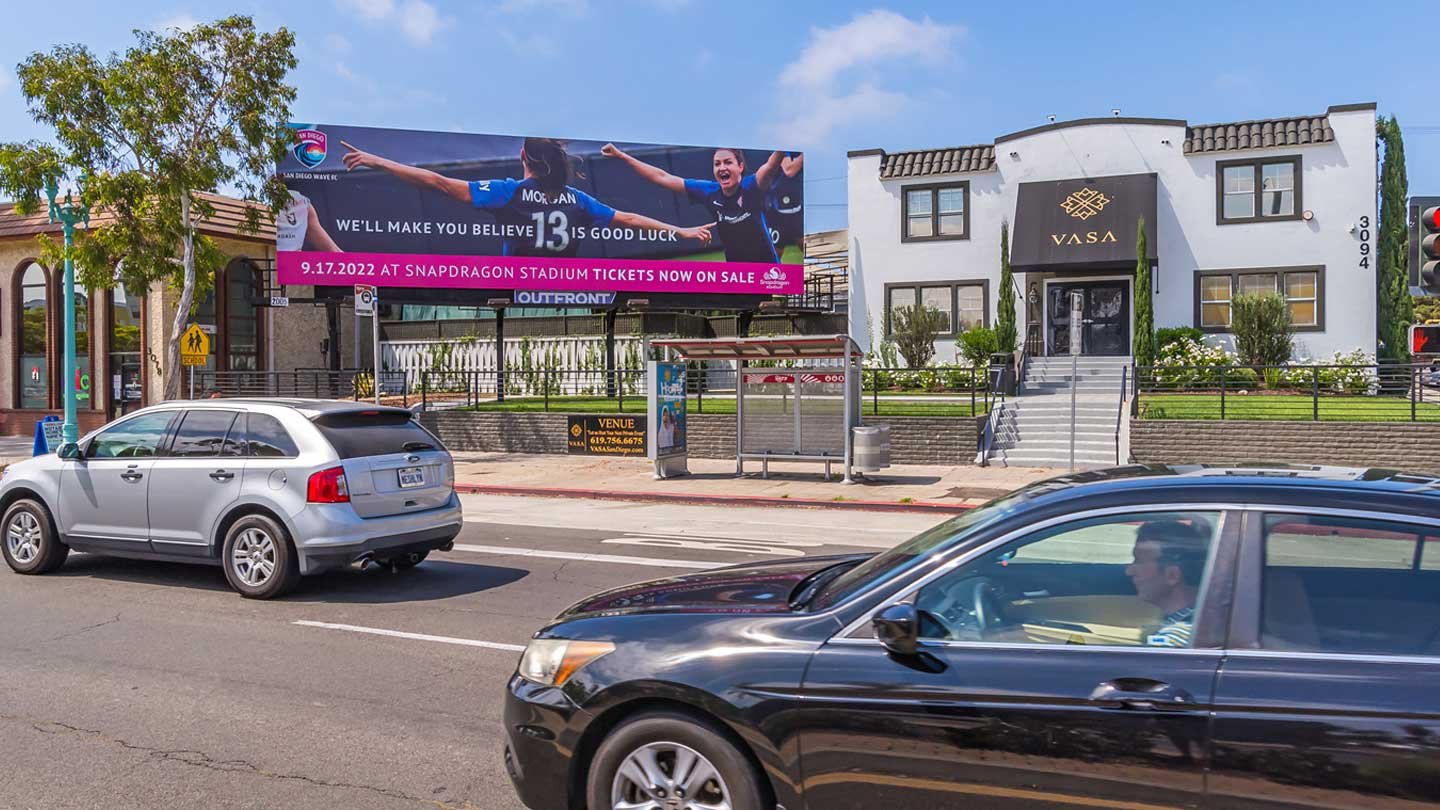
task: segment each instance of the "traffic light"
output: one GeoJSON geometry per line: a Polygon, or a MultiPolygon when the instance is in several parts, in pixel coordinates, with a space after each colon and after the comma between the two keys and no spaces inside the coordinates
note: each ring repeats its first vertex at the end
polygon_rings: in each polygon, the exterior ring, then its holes
{"type": "Polygon", "coordinates": [[[1440,294],[1440,206],[1431,206],[1423,209],[1418,217],[1419,261],[1419,285],[1431,294],[1440,294]]]}
{"type": "Polygon", "coordinates": [[[1440,355],[1440,324],[1411,325],[1410,349],[1413,356],[1428,355],[1440,355]]]}

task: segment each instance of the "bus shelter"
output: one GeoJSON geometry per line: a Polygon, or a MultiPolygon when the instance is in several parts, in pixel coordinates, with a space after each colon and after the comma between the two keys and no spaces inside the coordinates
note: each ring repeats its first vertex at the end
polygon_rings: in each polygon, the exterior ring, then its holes
{"type": "MultiPolygon", "coordinates": [[[[760,461],[765,478],[771,461],[797,461],[823,463],[827,480],[833,464],[843,464],[844,481],[851,484],[854,455],[854,428],[861,425],[861,351],[848,335],[823,336],[744,337],[705,339],[663,339],[651,341],[651,346],[661,349],[668,359],[733,362],[736,405],[736,449],[737,475],[744,474],[746,461],[760,461]]],[[[698,376],[702,384],[713,383],[717,376],[712,372],[698,376]]]]}

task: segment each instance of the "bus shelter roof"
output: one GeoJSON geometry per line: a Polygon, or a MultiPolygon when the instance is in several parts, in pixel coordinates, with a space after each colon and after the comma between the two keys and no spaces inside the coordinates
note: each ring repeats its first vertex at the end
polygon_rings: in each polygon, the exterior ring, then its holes
{"type": "Polygon", "coordinates": [[[813,359],[859,357],[863,354],[853,340],[847,335],[809,336],[736,337],[705,339],[660,339],[651,341],[652,346],[667,348],[685,359],[741,360],[752,359],[813,359]]]}

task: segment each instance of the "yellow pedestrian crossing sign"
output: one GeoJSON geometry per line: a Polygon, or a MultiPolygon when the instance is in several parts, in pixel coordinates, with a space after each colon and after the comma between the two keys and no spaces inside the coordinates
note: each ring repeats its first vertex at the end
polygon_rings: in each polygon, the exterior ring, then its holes
{"type": "Polygon", "coordinates": [[[182,366],[204,366],[210,353],[210,341],[209,337],[198,324],[192,323],[186,331],[181,335],[181,356],[182,366]]]}

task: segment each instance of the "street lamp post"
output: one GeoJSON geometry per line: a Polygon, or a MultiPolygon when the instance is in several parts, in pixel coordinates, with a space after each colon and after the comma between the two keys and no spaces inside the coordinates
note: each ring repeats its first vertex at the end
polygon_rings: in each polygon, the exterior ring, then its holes
{"type": "Polygon", "coordinates": [[[78,442],[77,401],[77,357],[75,311],[74,266],[71,254],[76,224],[82,223],[88,228],[89,209],[82,200],[77,203],[70,192],[66,194],[63,203],[57,199],[59,194],[57,182],[52,177],[46,184],[50,222],[62,224],[65,248],[63,305],[64,309],[64,373],[62,386],[64,393],[64,414],[62,428],[62,443],[69,444],[78,442]]]}

